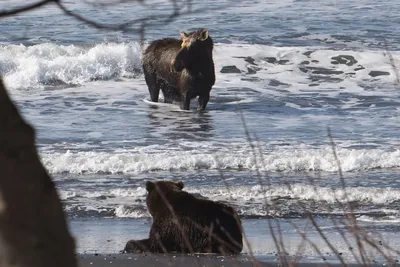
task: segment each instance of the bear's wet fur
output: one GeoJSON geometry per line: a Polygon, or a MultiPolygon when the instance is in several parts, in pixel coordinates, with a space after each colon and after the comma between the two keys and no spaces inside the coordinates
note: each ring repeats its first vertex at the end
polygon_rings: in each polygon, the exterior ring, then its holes
{"type": "Polygon", "coordinates": [[[209,100],[211,89],[215,82],[215,70],[212,56],[213,50],[213,42],[206,29],[201,29],[189,33],[181,32],[181,39],[170,38],[166,38],[154,41],[148,46],[143,54],[142,63],[145,79],[147,85],[150,93],[151,101],[158,102],[160,89],[162,91],[165,103],[180,102],[180,108],[184,110],[189,110],[191,99],[198,97],[198,110],[204,110],[209,100]]]}
{"type": "Polygon", "coordinates": [[[153,221],[148,239],[128,241],[123,252],[132,253],[141,253],[145,252],[158,253],[216,253],[226,255],[236,254],[240,253],[243,247],[242,238],[242,227],[241,222],[235,210],[231,207],[223,203],[213,201],[203,198],[199,198],[189,193],[182,190],[184,186],[183,182],[162,181],[146,182],[146,189],[148,193],[146,201],[149,212],[153,216],[153,221]]]}

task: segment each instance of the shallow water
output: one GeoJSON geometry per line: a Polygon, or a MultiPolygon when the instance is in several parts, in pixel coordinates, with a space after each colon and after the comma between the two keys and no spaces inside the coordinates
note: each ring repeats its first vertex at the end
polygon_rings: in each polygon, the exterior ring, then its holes
{"type": "MultiPolygon", "coordinates": [[[[214,58],[217,78],[207,110],[201,114],[195,110],[196,100],[192,100],[190,112],[181,112],[176,104],[151,104],[141,69],[141,48],[138,35],[128,32],[99,31],[65,16],[54,5],[2,20],[0,42],[0,71],[11,95],[25,116],[37,129],[37,142],[42,162],[55,180],[73,229],[83,220],[125,220],[126,224],[139,225],[149,217],[145,205],[145,182],[154,179],[183,180],[188,191],[214,199],[233,203],[244,220],[277,218],[295,220],[311,214],[323,219],[344,214],[344,209],[338,202],[351,201],[358,222],[381,225],[380,231],[385,234],[400,221],[399,136],[400,91],[395,82],[396,77],[384,44],[385,39],[395,64],[400,65],[399,36],[400,5],[395,1],[383,4],[367,1],[219,1],[193,2],[193,8],[213,10],[192,13],[164,26],[160,18],[172,9],[168,2],[154,1],[152,11],[143,6],[139,15],[136,8],[126,4],[104,10],[72,0],[65,5],[84,15],[110,23],[126,22],[135,16],[159,15],[146,32],[146,42],[166,36],[179,36],[179,29],[208,28],[215,43],[214,58]],[[326,127],[331,129],[347,190],[343,189],[326,127]]],[[[146,233],[148,226],[135,228],[135,233],[146,233]]],[[[80,250],[90,250],[83,245],[80,250]]]]}

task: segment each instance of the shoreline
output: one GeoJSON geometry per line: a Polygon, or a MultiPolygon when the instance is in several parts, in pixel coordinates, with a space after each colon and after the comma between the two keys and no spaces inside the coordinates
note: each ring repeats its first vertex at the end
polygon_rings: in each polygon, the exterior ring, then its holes
{"type": "MultiPolygon", "coordinates": [[[[77,254],[78,266],[81,267],[98,267],[113,266],[117,267],[140,266],[152,266],[156,267],[161,266],[194,266],[209,267],[213,266],[228,267],[233,266],[242,267],[259,266],[257,267],[276,266],[283,266],[281,265],[277,256],[272,256],[262,260],[255,259],[247,255],[229,256],[225,256],[201,254],[190,254],[186,255],[176,254],[96,254],[77,254]]],[[[310,266],[314,267],[323,266],[343,266],[338,260],[319,260],[319,262],[315,262],[311,260],[304,260],[304,259],[295,263],[295,266],[310,266]]],[[[387,266],[389,263],[383,263],[373,262],[368,266],[387,266]]],[[[347,266],[360,266],[360,264],[354,263],[347,263],[347,266]]],[[[399,262],[395,262],[392,266],[400,266],[399,262]]]]}
{"type": "MultiPolygon", "coordinates": [[[[203,264],[198,266],[254,266],[250,253],[251,250],[259,266],[278,266],[280,260],[266,220],[260,219],[243,219],[243,225],[250,247],[245,245],[241,254],[231,257],[226,257],[213,254],[198,254],[192,255],[170,254],[124,254],[120,253],[128,240],[147,238],[151,222],[147,219],[110,219],[88,218],[70,220],[69,225],[76,242],[76,254],[79,260],[80,266],[86,267],[93,266],[115,266],[119,267],[132,266],[197,266],[198,261],[203,264]]],[[[281,219],[279,223],[287,257],[293,261],[298,254],[296,266],[324,266],[329,265],[342,266],[339,260],[314,228],[306,228],[308,222],[303,219],[293,219],[289,220],[281,219]],[[293,228],[293,224],[307,232],[307,239],[318,247],[320,254],[307,242],[303,242],[299,233],[293,228]]],[[[338,233],[338,228],[333,225],[331,221],[324,219],[317,219],[318,223],[323,230],[325,235],[340,254],[345,263],[351,266],[360,266],[353,254],[352,248],[357,248],[354,237],[351,233],[346,232],[345,236],[350,244],[346,243],[338,233]]],[[[381,235],[376,241],[382,250],[381,241],[395,249],[400,248],[400,234],[394,229],[386,227],[377,232],[381,235]]],[[[376,249],[368,248],[368,256],[373,266],[384,266],[390,265],[376,249]]],[[[391,256],[395,264],[399,266],[400,257],[386,250],[386,254],[391,256]]],[[[374,233],[379,229],[372,231],[376,224],[363,222],[362,226],[374,233]]],[[[275,225],[272,230],[277,231],[275,225]]],[[[357,255],[359,250],[355,250],[357,255]]]]}

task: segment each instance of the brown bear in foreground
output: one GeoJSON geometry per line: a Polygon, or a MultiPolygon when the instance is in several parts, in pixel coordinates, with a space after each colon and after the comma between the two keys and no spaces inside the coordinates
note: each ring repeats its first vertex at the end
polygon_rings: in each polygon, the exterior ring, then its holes
{"type": "Polygon", "coordinates": [[[177,252],[186,253],[218,253],[226,255],[231,254],[237,254],[241,252],[243,246],[242,239],[242,229],[241,222],[235,210],[231,207],[225,204],[209,200],[202,198],[198,198],[191,194],[182,190],[184,186],[183,182],[161,181],[155,182],[147,182],[146,187],[148,194],[146,200],[148,209],[153,218],[153,222],[148,239],[128,241],[123,252],[134,253],[148,252],[159,253],[177,252]]]}
{"type": "Polygon", "coordinates": [[[213,42],[206,29],[202,29],[188,33],[181,32],[181,40],[172,38],[166,38],[154,41],[148,46],[143,55],[142,64],[146,83],[150,93],[151,101],[158,102],[160,88],[164,96],[164,103],[180,102],[180,108],[184,110],[189,110],[190,104],[190,100],[198,96],[198,110],[204,110],[209,100],[210,92],[215,82],[215,75],[214,64],[212,56],[213,46],[213,42]]]}

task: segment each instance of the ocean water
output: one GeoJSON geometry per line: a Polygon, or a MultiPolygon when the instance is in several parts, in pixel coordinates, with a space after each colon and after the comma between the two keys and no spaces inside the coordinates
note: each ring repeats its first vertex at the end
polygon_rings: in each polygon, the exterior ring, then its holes
{"type": "MultiPolygon", "coordinates": [[[[145,181],[159,179],[183,180],[187,190],[212,199],[229,202],[237,209],[260,255],[273,254],[269,234],[259,236],[254,226],[264,230],[267,221],[275,218],[285,223],[288,232],[292,231],[290,222],[300,221],[304,224],[309,213],[327,223],[332,217],[340,219],[344,216],[343,202],[351,202],[358,222],[371,228],[377,227],[380,234],[397,237],[400,219],[400,90],[390,58],[400,67],[400,6],[398,1],[380,3],[370,0],[304,1],[193,1],[190,10],[186,2],[177,2],[182,11],[193,10],[167,24],[164,20],[174,9],[169,1],[152,1],[145,5],[126,3],[106,7],[90,5],[77,0],[64,3],[71,10],[101,23],[115,24],[153,16],[145,31],[145,44],[141,47],[140,36],[134,31],[101,31],[66,16],[54,5],[0,20],[0,72],[12,97],[25,117],[37,129],[37,146],[43,163],[55,181],[73,232],[77,234],[79,252],[94,250],[93,243],[101,251],[122,249],[126,240],[141,237],[147,232],[151,223],[145,204],[145,181]],[[206,27],[215,44],[214,55],[216,80],[206,112],[198,113],[194,99],[189,112],[182,111],[174,104],[151,104],[141,68],[141,51],[150,41],[164,37],[179,37],[179,31],[206,27]],[[346,189],[342,187],[337,164],[327,132],[328,126],[334,139],[346,189]],[[85,237],[86,229],[97,226],[101,233],[85,237]],[[107,230],[101,232],[103,222],[118,239],[107,238],[107,230]],[[100,236],[113,241],[110,249],[105,240],[94,243],[100,236]]],[[[22,1],[0,2],[0,10],[22,5],[22,1]]]]}

